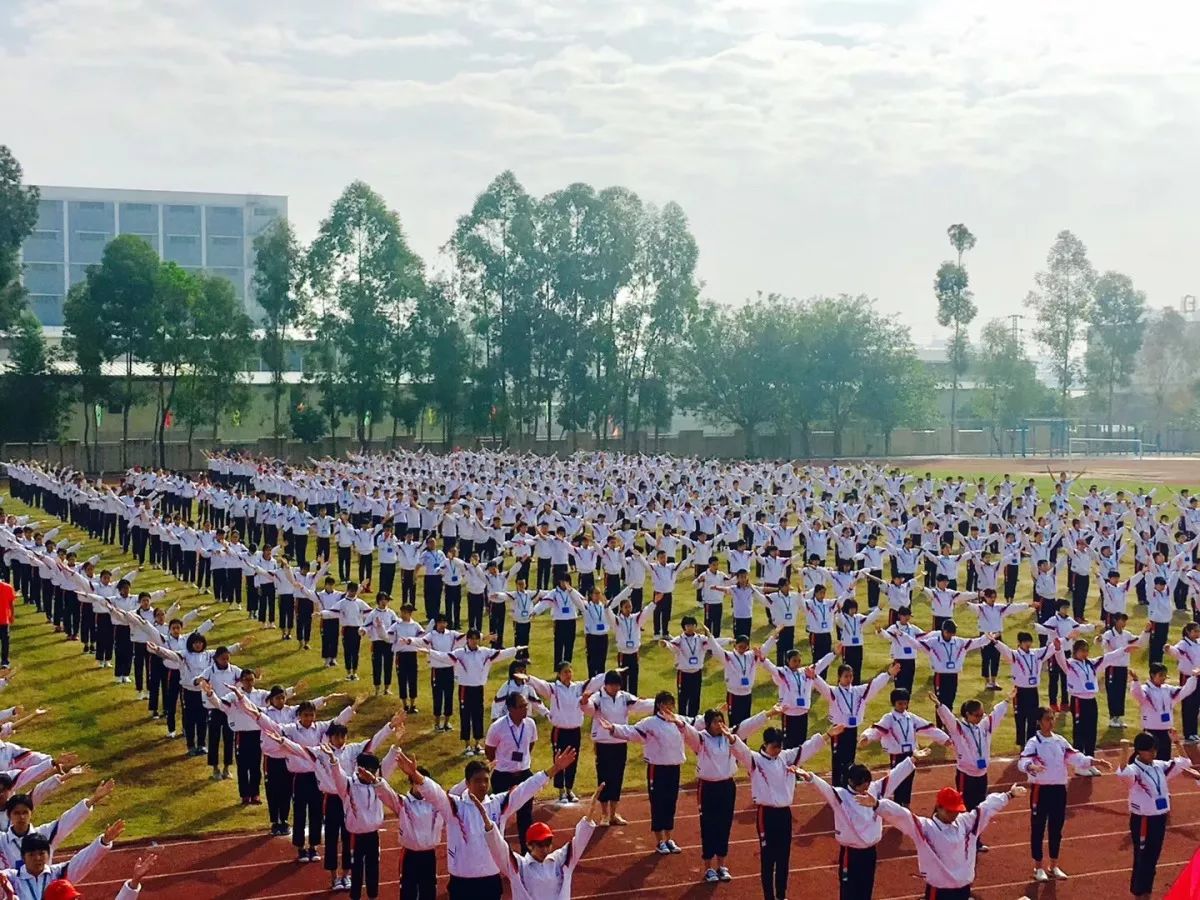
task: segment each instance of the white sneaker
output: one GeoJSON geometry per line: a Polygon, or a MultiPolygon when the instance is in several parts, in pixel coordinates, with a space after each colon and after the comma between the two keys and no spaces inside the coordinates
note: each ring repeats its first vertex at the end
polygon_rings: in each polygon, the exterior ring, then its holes
{"type": "Polygon", "coordinates": [[[666,841],[660,841],[657,845],[656,852],[661,855],[669,855],[671,852],[666,841]]]}
{"type": "Polygon", "coordinates": [[[717,872],[719,880],[723,882],[728,882],[732,880],[732,877],[727,867],[722,866],[718,868],[717,872]]]}
{"type": "Polygon", "coordinates": [[[1120,720],[1116,718],[1110,718],[1108,725],[1109,728],[1120,728],[1120,720]]]}
{"type": "Polygon", "coordinates": [[[712,868],[708,868],[704,874],[704,881],[710,883],[715,883],[719,881],[719,877],[717,871],[712,868]]]}
{"type": "Polygon", "coordinates": [[[168,732],[167,737],[170,739],[175,739],[179,737],[178,732],[174,731],[170,731],[172,732],[168,732]]]}
{"type": "Polygon", "coordinates": [[[1034,879],[1036,882],[1043,883],[1049,882],[1050,878],[1044,869],[1040,868],[1036,868],[1034,874],[1034,879]]]}
{"type": "Polygon", "coordinates": [[[671,854],[678,854],[682,852],[681,848],[680,848],[673,839],[665,842],[671,854]]]}
{"type": "Polygon", "coordinates": [[[1057,866],[1053,868],[1051,873],[1055,879],[1064,880],[1068,879],[1070,877],[1057,866]]]}
{"type": "Polygon", "coordinates": [[[1093,766],[1088,769],[1086,774],[1091,777],[1099,777],[1101,774],[1100,770],[1097,767],[1093,766]]]}

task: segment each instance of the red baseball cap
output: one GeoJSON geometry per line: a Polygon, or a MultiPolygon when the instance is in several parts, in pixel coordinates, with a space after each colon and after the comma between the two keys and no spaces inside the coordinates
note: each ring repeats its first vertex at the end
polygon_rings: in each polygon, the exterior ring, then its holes
{"type": "Polygon", "coordinates": [[[964,804],[962,794],[958,791],[949,787],[944,787],[937,792],[936,799],[936,806],[941,808],[949,812],[960,813],[966,812],[966,808],[964,804]]]}
{"type": "Polygon", "coordinates": [[[43,895],[43,900],[79,900],[82,896],[70,881],[63,879],[57,879],[47,886],[43,895]]]}
{"type": "Polygon", "coordinates": [[[526,841],[530,843],[542,843],[553,839],[554,834],[551,828],[543,822],[536,822],[527,829],[526,836],[526,841]]]}

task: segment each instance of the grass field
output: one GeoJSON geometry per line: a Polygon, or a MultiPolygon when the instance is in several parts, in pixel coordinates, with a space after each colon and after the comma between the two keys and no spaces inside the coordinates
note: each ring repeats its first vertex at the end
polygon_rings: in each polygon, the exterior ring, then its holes
{"type": "MultiPolygon", "coordinates": [[[[18,602],[12,656],[18,671],[13,685],[3,695],[5,705],[48,706],[51,713],[17,733],[15,742],[47,752],[76,751],[93,770],[52,797],[35,816],[35,822],[46,821],[89,792],[102,777],[114,777],[119,785],[112,799],[66,843],[74,846],[92,839],[106,821],[125,817],[130,838],[148,838],[226,830],[266,830],[265,807],[238,806],[236,781],[212,782],[204,758],[188,759],[183,739],[167,740],[163,722],[150,720],[145,703],[136,700],[133,685],[115,685],[111,670],[100,670],[78,643],[65,641],[34,608],[18,602]]],[[[363,681],[347,683],[342,670],[322,668],[316,649],[307,652],[248,621],[243,610],[223,615],[210,637],[210,647],[251,637],[251,645],[233,661],[262,670],[262,683],[298,684],[300,698],[339,692],[370,693],[369,654],[360,669],[363,681]]],[[[403,745],[447,785],[460,779],[464,760],[458,736],[432,733],[426,664],[421,661],[421,714],[411,718],[403,745]]],[[[670,655],[659,647],[643,648],[641,695],[675,684],[670,655]]],[[[135,583],[138,590],[168,589],[187,611],[212,599],[180,584],[168,574],[147,568],[135,583]]],[[[370,697],[351,726],[351,738],[366,737],[397,709],[395,697],[370,697]]],[[[531,672],[551,679],[551,627],[541,616],[533,628],[531,672]]],[[[989,709],[1003,695],[983,690],[974,654],[960,683],[959,700],[978,696],[989,709]]],[[[702,708],[724,702],[724,691],[720,668],[711,662],[706,670],[702,708]]],[[[1104,489],[1129,488],[1168,480],[1159,473],[1130,473],[1129,477],[1097,481],[1104,489]]],[[[932,709],[923,695],[930,685],[928,661],[919,666],[913,711],[932,719],[932,709]]],[[[864,674],[878,671],[888,663],[886,640],[869,639],[864,674]]],[[[585,736],[577,792],[583,794],[594,785],[593,756],[585,736]]],[[[130,565],[116,548],[87,541],[80,559],[99,551],[105,565],[130,565]]],[[[694,589],[682,578],[675,597],[675,617],[697,610],[694,589]]],[[[1005,720],[994,746],[997,758],[1016,752],[1011,715],[1005,720]]],[[[756,711],[775,703],[775,689],[761,674],[754,692],[756,711]]],[[[913,470],[974,475],[967,461],[953,466],[915,463],[913,470]]],[[[539,717],[540,740],[534,763],[548,765],[549,724],[539,717]]],[[[626,789],[644,787],[644,772],[634,750],[626,789]]],[[[756,609],[754,641],[760,643],[769,633],[764,613],[756,609]]],[[[1009,619],[1005,635],[1029,629],[1030,615],[1009,619]]],[[[1103,729],[1108,717],[1101,711],[1101,744],[1113,745],[1123,733],[1103,729]]],[[[859,758],[874,767],[885,761],[876,744],[859,758]]],[[[1130,629],[1139,630],[1144,622],[1144,610],[1132,603],[1130,629]]],[[[5,495],[4,510],[14,514],[35,513],[5,495]]],[[[927,628],[931,622],[928,605],[918,605],[914,621],[927,628]]],[[[886,693],[870,706],[871,721],[887,710],[886,693]]],[[[1028,600],[1029,582],[1024,570],[1017,600],[1028,600]]],[[[973,615],[960,622],[961,634],[973,634],[973,615]]],[[[812,763],[818,771],[829,768],[827,754],[812,763]]],[[[1038,479],[1043,497],[1049,493],[1049,478],[1038,479]]],[[[350,700],[335,702],[324,715],[332,715],[350,700]]],[[[490,684],[497,687],[504,676],[497,668],[490,684]]],[[[72,542],[86,535],[68,527],[72,542]]],[[[1168,479],[1182,485],[1183,470],[1168,479]]],[[[933,761],[944,757],[942,748],[934,748],[933,761]]],[[[1143,655],[1135,658],[1134,667],[1144,669],[1143,655]]],[[[823,720],[824,707],[818,703],[817,721],[823,720]]],[[[582,661],[582,638],[575,647],[582,661]]]]}

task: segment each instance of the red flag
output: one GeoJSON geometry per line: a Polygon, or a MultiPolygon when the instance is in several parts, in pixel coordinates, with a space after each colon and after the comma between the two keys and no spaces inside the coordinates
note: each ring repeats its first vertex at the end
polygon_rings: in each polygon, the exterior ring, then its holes
{"type": "Polygon", "coordinates": [[[164,417],[164,428],[169,429],[173,426],[173,415],[171,411],[167,411],[164,417]]]}
{"type": "Polygon", "coordinates": [[[1165,896],[1163,900],[1195,900],[1200,897],[1200,850],[1198,850],[1165,896]]]}

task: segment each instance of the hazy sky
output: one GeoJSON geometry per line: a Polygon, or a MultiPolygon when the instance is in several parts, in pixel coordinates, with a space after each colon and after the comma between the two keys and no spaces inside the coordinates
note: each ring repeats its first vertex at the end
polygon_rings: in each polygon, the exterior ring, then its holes
{"type": "Polygon", "coordinates": [[[735,303],[758,289],[801,295],[846,291],[876,296],[882,309],[911,325],[918,343],[938,335],[930,286],[935,268],[950,252],[944,228],[965,221],[980,239],[968,261],[983,320],[1017,311],[1056,232],[1069,227],[1086,243],[1096,267],[1126,270],[1158,307],[1200,290],[1194,222],[1200,197],[1200,5],[1193,0],[700,0],[279,0],[6,0],[0,4],[0,141],[11,144],[32,183],[287,194],[299,234],[307,239],[340,189],[353,178],[365,179],[398,211],[414,246],[433,266],[455,220],[498,172],[511,167],[531,193],[543,194],[574,181],[626,185],[651,202],[679,201],[698,237],[706,296],[735,303]]]}

